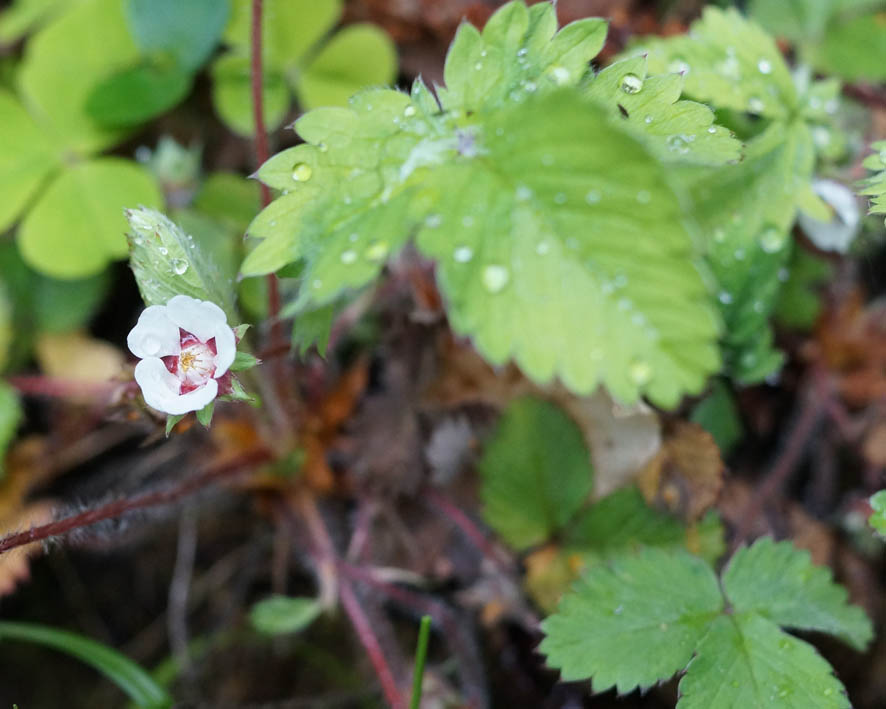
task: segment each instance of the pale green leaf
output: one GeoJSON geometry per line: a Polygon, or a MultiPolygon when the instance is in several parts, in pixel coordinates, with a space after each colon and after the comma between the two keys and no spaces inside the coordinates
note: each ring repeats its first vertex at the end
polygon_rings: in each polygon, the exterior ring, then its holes
{"type": "Polygon", "coordinates": [[[869,169],[878,171],[859,184],[859,194],[870,198],[869,214],[886,214],[886,141],[876,141],[870,146],[875,152],[867,157],[864,161],[864,166],[869,169]]]}
{"type": "Polygon", "coordinates": [[[592,568],[561,601],[558,611],[542,623],[545,637],[540,646],[549,666],[560,670],[563,681],[591,679],[594,692],[602,692],[614,686],[620,694],[647,687],[670,677],[689,663],[695,649],[723,608],[723,601],[716,578],[707,563],[684,552],[669,552],[646,548],[638,554],[614,560],[611,565],[599,565],[592,568]]]}
{"type": "Polygon", "coordinates": [[[430,172],[424,192],[433,199],[434,209],[417,236],[420,250],[438,260],[438,277],[453,329],[472,337],[481,354],[497,365],[512,357],[531,378],[544,382],[557,374],[572,391],[590,393],[601,381],[617,399],[630,403],[643,393],[662,406],[674,406],[684,392],[696,392],[719,363],[714,342],[719,325],[709,306],[705,287],[693,259],[693,247],[682,221],[680,200],[670,186],[665,170],[636,140],[610,123],[604,112],[566,91],[501,110],[475,129],[480,159],[464,158],[430,172]],[[556,116],[557,130],[551,131],[551,116],[556,116]]]}
{"type": "Polygon", "coordinates": [[[690,664],[679,686],[681,696],[677,705],[678,709],[742,709],[752,707],[765,707],[769,709],[848,709],[850,705],[842,685],[833,675],[831,666],[808,644],[783,632],[773,622],[752,613],[718,617],[698,648],[697,655],[690,664]]]}
{"type": "Polygon", "coordinates": [[[775,316],[778,322],[789,327],[804,330],[812,329],[822,307],[822,291],[824,286],[831,278],[834,268],[831,262],[804,249],[795,249],[788,268],[789,276],[779,294],[775,312],[775,316]]]}
{"type": "Polygon", "coordinates": [[[82,327],[100,307],[108,292],[111,281],[110,274],[106,271],[95,276],[74,280],[59,280],[38,274],[32,274],[30,286],[32,301],[31,321],[40,331],[57,333],[70,332],[82,327]]]}
{"type": "MultiPolygon", "coordinates": [[[[250,62],[248,57],[229,53],[216,60],[211,69],[213,79],[212,90],[213,104],[219,116],[232,131],[251,138],[255,134],[250,77],[250,62]]],[[[290,104],[290,94],[282,73],[268,67],[263,71],[262,78],[263,91],[262,95],[263,115],[266,130],[273,131],[282,123],[290,104]]]]}
{"type": "Polygon", "coordinates": [[[260,210],[259,186],[256,182],[247,180],[238,174],[230,172],[214,172],[207,176],[194,199],[193,207],[200,212],[227,225],[241,235],[246,231],[249,223],[260,210]]]}
{"type": "Polygon", "coordinates": [[[823,71],[835,74],[850,81],[858,80],[881,81],[886,78],[886,25],[883,21],[881,12],[848,18],[844,21],[833,22],[828,28],[821,44],[814,53],[816,67],[823,71]]]}
{"type": "Polygon", "coordinates": [[[208,300],[220,306],[234,322],[233,279],[222,277],[218,264],[207,248],[160,212],[150,209],[138,208],[127,211],[129,223],[130,262],[143,299],[146,305],[164,305],[175,295],[184,294],[200,300],[208,300]]]}
{"type": "Polygon", "coordinates": [[[869,502],[872,509],[872,514],[868,517],[868,522],[875,531],[882,537],[886,537],[886,490],[881,490],[870,497],[869,502]]]}
{"type": "Polygon", "coordinates": [[[384,31],[371,24],[358,24],[348,26],[333,36],[317,53],[303,70],[295,77],[294,86],[300,105],[307,110],[321,106],[346,105],[348,98],[364,87],[390,84],[396,79],[397,65],[397,54],[395,44],[384,31]]]}
{"type": "Polygon", "coordinates": [[[74,279],[99,273],[111,261],[124,258],[127,253],[125,234],[126,222],[123,210],[128,205],[156,206],[162,203],[162,196],[152,177],[145,169],[131,162],[117,158],[101,158],[78,164],[68,169],[52,182],[22,222],[18,232],[19,247],[25,260],[38,271],[57,278],[74,279]]]}
{"type": "MultiPolygon", "coordinates": [[[[269,68],[282,71],[300,64],[307,54],[336,24],[341,14],[342,0],[264,0],[262,11],[262,47],[264,64],[269,68]]],[[[252,0],[233,0],[231,19],[225,31],[224,38],[240,55],[249,56],[252,0]]]]}
{"type": "Polygon", "coordinates": [[[634,130],[639,137],[644,140],[661,160],[704,165],[717,165],[741,158],[741,145],[726,128],[713,124],[714,115],[710,108],[694,101],[680,100],[684,78],[677,74],[647,76],[647,62],[645,57],[634,57],[617,62],[600,72],[588,86],[588,95],[608,107],[613,119],[634,130]]]}
{"type": "Polygon", "coordinates": [[[171,57],[180,69],[191,72],[197,70],[211,53],[218,42],[228,20],[230,9],[230,0],[131,0],[126,0],[126,11],[128,24],[137,43],[144,52],[171,57]]]}
{"type": "Polygon", "coordinates": [[[487,22],[482,33],[468,23],[462,23],[448,52],[444,69],[445,88],[438,88],[438,94],[445,109],[468,113],[499,106],[506,100],[519,101],[540,91],[576,85],[588,70],[589,64],[603,46],[607,29],[606,21],[598,18],[587,18],[571,23],[553,35],[556,24],[547,3],[532,11],[520,0],[515,0],[498,9],[487,22]]]}
{"type": "Polygon", "coordinates": [[[746,19],[734,8],[723,10],[708,5],[701,19],[693,23],[688,34],[664,39],[643,40],[642,46],[648,53],[649,69],[652,73],[685,72],[685,93],[698,100],[711,103],[718,108],[727,108],[776,119],[786,119],[797,107],[798,99],[789,70],[773,39],[754,23],[746,19]]]}
{"type": "Polygon", "coordinates": [[[311,346],[315,346],[321,357],[325,357],[334,321],[341,311],[341,304],[334,302],[315,309],[303,311],[297,314],[292,328],[292,346],[303,357],[311,346]]]}
{"type": "Polygon", "coordinates": [[[304,629],[308,626],[320,615],[322,608],[319,602],[315,598],[278,596],[272,596],[257,603],[250,609],[250,621],[253,627],[262,634],[275,635],[294,633],[304,629]]]}
{"type": "Polygon", "coordinates": [[[139,59],[139,51],[126,28],[122,0],[83,0],[32,36],[22,64],[19,79],[25,104],[46,133],[57,143],[84,154],[96,152],[117,142],[125,133],[118,129],[103,128],[93,121],[86,111],[87,98],[98,82],[134,64],[139,59]]]}
{"type": "Polygon", "coordinates": [[[846,589],[834,582],[829,568],[813,565],[808,551],[797,549],[788,541],[776,543],[770,538],[762,538],[749,547],[742,548],[734,555],[723,575],[723,590],[737,613],[755,612],[782,626],[806,630],[815,630],[838,636],[858,650],[863,650],[871,640],[873,633],[871,623],[861,608],[847,604],[846,589]]]}
{"type": "Polygon", "coordinates": [[[0,640],[4,641],[13,640],[40,644],[67,654],[95,668],[127,694],[139,709],[166,709],[172,706],[172,700],[163,688],[158,685],[146,671],[116,650],[79,634],[51,627],[36,624],[0,621],[0,640]]]}
{"type": "Polygon", "coordinates": [[[0,11],[0,44],[12,44],[30,32],[49,21],[55,16],[66,9],[71,4],[69,0],[13,0],[6,9],[0,11]]]}
{"type": "Polygon", "coordinates": [[[17,99],[10,93],[0,90],[0,173],[0,194],[4,195],[0,201],[0,233],[6,231],[18,217],[52,170],[58,165],[58,160],[51,145],[17,99]]]}
{"type": "Polygon", "coordinates": [[[165,66],[150,62],[143,62],[114,74],[99,82],[90,94],[86,103],[86,111],[96,123],[111,128],[133,126],[148,120],[172,108],[190,92],[193,78],[191,74],[175,66],[165,66]]]}
{"type": "Polygon", "coordinates": [[[544,541],[560,529],[585,502],[592,488],[592,471],[589,454],[577,425],[560,409],[549,402],[528,397],[513,401],[505,411],[492,438],[487,443],[479,466],[483,481],[481,495],[484,506],[484,518],[510,546],[522,549],[544,541]]]}
{"type": "Polygon", "coordinates": [[[834,0],[792,0],[785,2],[774,2],[770,0],[751,0],[748,5],[749,16],[772,34],[794,41],[805,42],[818,38],[825,30],[827,23],[837,4],[834,0]]]}
{"type": "Polygon", "coordinates": [[[0,479],[5,474],[4,463],[7,448],[14,438],[23,414],[17,394],[5,381],[0,380],[0,479]]]}

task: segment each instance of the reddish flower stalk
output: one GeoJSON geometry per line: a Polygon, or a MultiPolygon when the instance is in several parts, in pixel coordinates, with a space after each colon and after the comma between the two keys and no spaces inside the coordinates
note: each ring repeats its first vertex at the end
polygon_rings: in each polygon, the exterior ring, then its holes
{"type": "Polygon", "coordinates": [[[208,469],[172,487],[114,501],[90,510],[21,532],[10,535],[0,540],[0,554],[18,547],[34,542],[65,534],[101,521],[118,517],[134,510],[171,503],[220,479],[243,472],[251,467],[270,460],[272,455],[266,449],[256,449],[226,463],[208,469]]]}

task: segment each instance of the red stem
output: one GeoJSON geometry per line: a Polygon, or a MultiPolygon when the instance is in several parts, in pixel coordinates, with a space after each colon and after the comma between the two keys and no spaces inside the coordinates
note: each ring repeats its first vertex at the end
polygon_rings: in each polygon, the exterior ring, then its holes
{"type": "Polygon", "coordinates": [[[219,466],[211,468],[184,481],[176,486],[128,498],[120,499],[90,510],[21,532],[0,539],[0,554],[20,546],[70,532],[95,523],[120,516],[134,510],[172,502],[204,487],[211,482],[244,470],[248,467],[271,460],[270,453],[263,449],[257,449],[219,466]]]}
{"type": "Polygon", "coordinates": [[[499,552],[480,528],[458,507],[444,495],[429,487],[424,490],[424,498],[441,512],[488,558],[501,568],[507,568],[511,562],[499,552]]]}
{"type": "MultiPolygon", "coordinates": [[[[258,167],[264,164],[269,158],[268,142],[263,113],[262,22],[263,0],[252,0],[251,11],[251,54],[250,75],[255,133],[255,148],[258,167]]],[[[276,274],[267,274],[268,298],[268,311],[271,324],[271,343],[275,344],[282,341],[282,325],[279,321],[280,297],[276,274]]],[[[271,192],[265,183],[259,182],[262,207],[266,207],[271,201],[271,192]]]]}

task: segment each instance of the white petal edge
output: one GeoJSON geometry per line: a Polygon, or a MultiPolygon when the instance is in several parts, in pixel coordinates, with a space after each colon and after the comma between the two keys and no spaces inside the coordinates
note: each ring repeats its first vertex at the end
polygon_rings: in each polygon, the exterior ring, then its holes
{"type": "Polygon", "coordinates": [[[200,341],[205,342],[215,336],[220,324],[228,328],[226,315],[222,309],[210,301],[203,301],[184,295],[177,295],[169,300],[166,307],[168,318],[180,328],[195,335],[200,341]]]}
{"type": "Polygon", "coordinates": [[[216,397],[218,392],[218,382],[214,379],[209,379],[204,386],[183,395],[179,394],[180,382],[178,378],[167,370],[161,359],[154,357],[150,357],[141,360],[135,367],[134,376],[141,389],[145,401],[150,407],[167,414],[179,415],[202,409],[216,397]]]}
{"type": "Polygon", "coordinates": [[[180,339],[179,326],[169,319],[166,306],[154,305],[145,309],[141,314],[137,323],[127,336],[127,344],[130,351],[138,358],[157,357],[180,354],[180,339]]]}
{"type": "Polygon", "coordinates": [[[233,331],[225,322],[217,326],[214,336],[215,340],[217,356],[216,357],[216,370],[214,376],[216,379],[226,373],[236,357],[236,339],[233,331]]]}

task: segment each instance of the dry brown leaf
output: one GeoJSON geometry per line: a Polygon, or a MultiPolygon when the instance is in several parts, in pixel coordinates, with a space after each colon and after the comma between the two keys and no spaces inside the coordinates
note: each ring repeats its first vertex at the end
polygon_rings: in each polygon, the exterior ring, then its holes
{"type": "Polygon", "coordinates": [[[886,467],[886,421],[881,420],[873,424],[868,430],[865,435],[863,443],[862,451],[865,458],[871,465],[879,467],[886,467]]]}
{"type": "Polygon", "coordinates": [[[649,504],[666,509],[688,521],[698,520],[706,510],[715,503],[722,487],[724,469],[719,450],[712,436],[696,423],[676,422],[667,433],[661,450],[646,464],[638,477],[638,486],[649,504]]]}
{"type": "Polygon", "coordinates": [[[36,356],[43,372],[50,376],[81,382],[103,382],[118,376],[122,370],[125,359],[122,351],[110,344],[80,333],[51,334],[45,333],[40,335],[36,343],[36,356]]]}
{"type": "MultiPolygon", "coordinates": [[[[11,550],[0,555],[0,597],[11,594],[19,584],[29,579],[29,558],[42,549],[40,542],[34,542],[11,550]]],[[[26,506],[11,516],[0,521],[0,538],[38,526],[52,522],[53,512],[53,505],[47,501],[40,501],[26,506]]]]}

